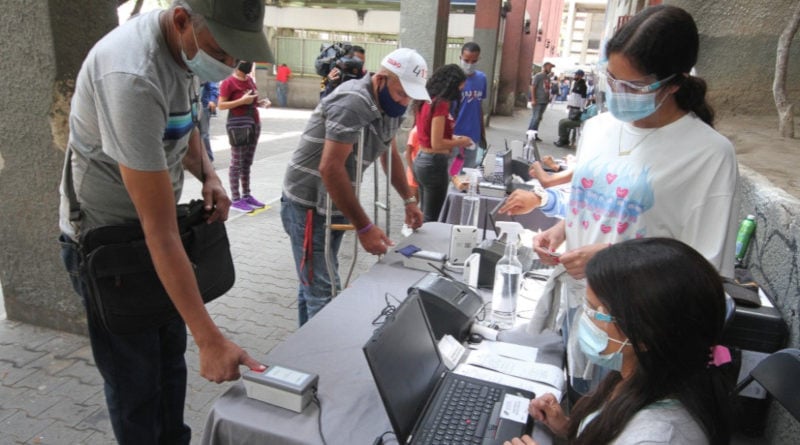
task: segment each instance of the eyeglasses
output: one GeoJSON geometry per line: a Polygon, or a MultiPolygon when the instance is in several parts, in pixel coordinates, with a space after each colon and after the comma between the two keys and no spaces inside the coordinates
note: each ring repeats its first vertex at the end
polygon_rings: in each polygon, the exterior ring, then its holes
{"type": "Polygon", "coordinates": [[[611,74],[606,71],[603,71],[598,74],[604,78],[612,91],[617,92],[637,93],[638,94],[648,93],[656,90],[662,87],[664,83],[675,77],[675,73],[661,80],[654,80],[656,79],[655,75],[649,75],[639,80],[631,81],[622,80],[614,78],[611,74]]]}
{"type": "Polygon", "coordinates": [[[602,313],[588,306],[588,304],[584,301],[583,305],[583,309],[586,314],[590,317],[595,319],[599,321],[608,322],[615,322],[616,318],[610,315],[602,313]]]}

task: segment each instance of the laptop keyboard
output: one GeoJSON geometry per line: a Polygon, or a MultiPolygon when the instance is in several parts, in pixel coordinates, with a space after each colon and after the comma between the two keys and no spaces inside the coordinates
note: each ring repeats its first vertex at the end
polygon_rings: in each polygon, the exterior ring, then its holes
{"type": "Polygon", "coordinates": [[[484,386],[452,378],[446,380],[438,395],[436,405],[432,407],[434,414],[419,431],[415,443],[430,445],[482,444],[484,433],[496,402],[498,402],[503,393],[501,389],[488,386],[484,386]]]}

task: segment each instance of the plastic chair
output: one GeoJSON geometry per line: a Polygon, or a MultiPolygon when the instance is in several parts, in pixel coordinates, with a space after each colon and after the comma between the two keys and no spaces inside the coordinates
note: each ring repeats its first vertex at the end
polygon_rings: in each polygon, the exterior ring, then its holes
{"type": "Polygon", "coordinates": [[[754,381],[758,383],[783,406],[796,420],[800,421],[800,381],[800,349],[788,348],[773,353],[756,365],[747,377],[734,388],[733,394],[737,394],[754,381]]]}

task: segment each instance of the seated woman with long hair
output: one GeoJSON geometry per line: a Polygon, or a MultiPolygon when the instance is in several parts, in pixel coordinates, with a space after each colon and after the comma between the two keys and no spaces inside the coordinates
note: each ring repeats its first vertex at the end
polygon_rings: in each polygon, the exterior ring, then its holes
{"type": "MultiPolygon", "coordinates": [[[[594,391],[579,399],[567,417],[553,394],[545,394],[531,401],[529,410],[534,419],[547,425],[555,434],[566,438],[570,444],[728,444],[730,437],[728,388],[719,368],[710,363],[712,351],[718,348],[725,317],[725,298],[720,276],[714,267],[699,253],[680,241],[664,238],[645,238],[623,242],[599,251],[586,266],[588,286],[577,334],[580,347],[590,361],[612,370],[594,391]]],[[[529,436],[505,444],[535,444],[529,436]]]]}

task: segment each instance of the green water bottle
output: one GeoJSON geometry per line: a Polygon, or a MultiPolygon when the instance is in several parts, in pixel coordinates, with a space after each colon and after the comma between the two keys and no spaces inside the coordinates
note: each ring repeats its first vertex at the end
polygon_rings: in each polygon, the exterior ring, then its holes
{"type": "Polygon", "coordinates": [[[735,248],[735,257],[738,263],[743,260],[751,239],[756,227],[755,216],[750,213],[741,223],[737,234],[735,248]]]}

